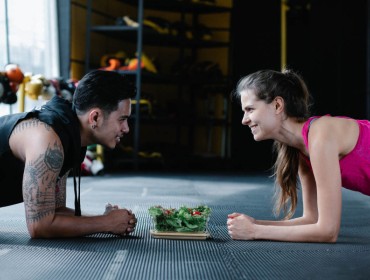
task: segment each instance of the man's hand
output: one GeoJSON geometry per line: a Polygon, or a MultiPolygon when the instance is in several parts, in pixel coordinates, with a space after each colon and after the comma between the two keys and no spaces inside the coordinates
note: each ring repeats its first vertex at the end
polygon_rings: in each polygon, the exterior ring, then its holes
{"type": "Polygon", "coordinates": [[[109,203],[107,203],[106,207],[105,205],[105,210],[104,215],[106,215],[114,209],[119,209],[119,206],[117,205],[113,205],[109,203]]]}
{"type": "Polygon", "coordinates": [[[124,208],[122,209],[117,205],[112,205],[108,203],[105,210],[104,215],[108,216],[112,221],[112,229],[110,232],[114,234],[121,235],[125,235],[129,234],[135,230],[135,228],[137,221],[135,214],[132,213],[132,211],[124,208]]]}

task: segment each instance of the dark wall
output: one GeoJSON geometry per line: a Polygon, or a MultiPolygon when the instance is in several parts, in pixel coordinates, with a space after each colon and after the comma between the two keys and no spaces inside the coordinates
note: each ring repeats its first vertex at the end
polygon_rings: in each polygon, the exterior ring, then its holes
{"type": "Polygon", "coordinates": [[[366,31],[367,21],[367,0],[361,0],[351,3],[341,0],[314,0],[311,5],[310,28],[310,65],[308,77],[309,87],[314,98],[316,111],[318,114],[347,115],[358,118],[366,118],[366,63],[367,35],[366,31]]]}
{"type": "MultiPolygon", "coordinates": [[[[290,9],[287,15],[287,66],[299,72],[305,79],[313,97],[314,103],[312,109],[314,114],[346,115],[358,118],[366,118],[367,112],[366,94],[367,40],[367,0],[360,0],[353,3],[342,0],[289,0],[290,9]]],[[[241,77],[257,70],[268,68],[280,70],[280,1],[263,0],[251,1],[235,0],[231,24],[233,40],[232,61],[232,71],[234,87],[241,77]]],[[[272,164],[271,141],[255,142],[248,128],[241,126],[242,114],[240,104],[234,101],[232,107],[231,148],[231,156],[235,168],[251,171],[266,171],[272,164]]]]}
{"type": "Polygon", "coordinates": [[[342,0],[294,0],[289,1],[290,8],[287,14],[288,26],[287,30],[288,44],[287,54],[288,66],[300,72],[306,81],[314,99],[313,114],[347,115],[358,118],[366,118],[366,62],[367,36],[366,32],[367,18],[367,0],[356,1],[356,5],[350,5],[342,0]]]}
{"type": "MultiPolygon", "coordinates": [[[[231,22],[233,44],[232,59],[233,63],[232,66],[233,84],[235,85],[240,78],[252,72],[265,68],[280,70],[280,1],[263,0],[253,1],[235,0],[233,7],[233,12],[231,22]]],[[[235,100],[232,103],[231,147],[230,152],[234,168],[250,171],[264,171],[269,169],[272,163],[271,156],[271,141],[255,142],[249,128],[241,125],[242,113],[240,103],[235,100]]]]}

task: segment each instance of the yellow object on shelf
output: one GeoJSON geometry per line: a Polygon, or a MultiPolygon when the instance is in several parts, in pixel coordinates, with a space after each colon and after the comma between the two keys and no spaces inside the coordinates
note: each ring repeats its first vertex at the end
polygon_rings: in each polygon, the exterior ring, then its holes
{"type": "MultiPolygon", "coordinates": [[[[140,99],[139,104],[142,105],[146,105],[148,106],[148,110],[149,114],[152,114],[152,106],[151,102],[147,99],[140,99]]],[[[135,99],[131,101],[132,105],[136,105],[137,103],[137,99],[136,101],[135,99]]]]}
{"type": "Polygon", "coordinates": [[[96,152],[97,160],[101,161],[102,163],[104,159],[104,157],[103,152],[104,154],[104,149],[102,145],[97,145],[96,148],[96,152]]]}

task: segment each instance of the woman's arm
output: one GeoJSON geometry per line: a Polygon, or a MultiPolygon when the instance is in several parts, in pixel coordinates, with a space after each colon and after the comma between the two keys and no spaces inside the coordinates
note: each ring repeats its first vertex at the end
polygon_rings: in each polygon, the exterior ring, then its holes
{"type": "MultiPolygon", "coordinates": [[[[303,158],[304,157],[300,157],[299,175],[302,195],[303,207],[303,216],[295,218],[286,220],[256,220],[250,217],[251,220],[253,220],[254,224],[263,225],[286,226],[300,225],[311,224],[316,223],[318,218],[317,209],[317,201],[316,186],[314,178],[312,171],[303,158]]],[[[227,216],[230,218],[234,218],[243,214],[239,213],[234,213],[227,216]]]]}
{"type": "Polygon", "coordinates": [[[341,180],[339,162],[339,155],[342,148],[340,137],[344,137],[338,131],[328,128],[328,124],[311,129],[309,137],[310,149],[310,158],[313,169],[314,178],[307,171],[305,167],[300,169],[303,193],[304,211],[302,218],[294,219],[289,221],[271,222],[254,221],[254,219],[244,215],[240,215],[228,220],[228,226],[229,232],[232,238],[249,240],[254,239],[264,239],[284,241],[311,242],[335,242],[338,236],[340,226],[342,201],[341,200],[341,180]],[[314,191],[316,185],[317,192],[314,191]]]}

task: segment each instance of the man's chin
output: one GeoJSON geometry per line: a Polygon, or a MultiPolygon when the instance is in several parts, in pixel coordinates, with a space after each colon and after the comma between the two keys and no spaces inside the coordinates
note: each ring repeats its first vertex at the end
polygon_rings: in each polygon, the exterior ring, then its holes
{"type": "Polygon", "coordinates": [[[117,144],[114,144],[114,146],[110,145],[109,146],[104,144],[99,144],[102,146],[104,147],[102,148],[109,150],[113,150],[117,147],[119,143],[115,143],[117,144]]]}

